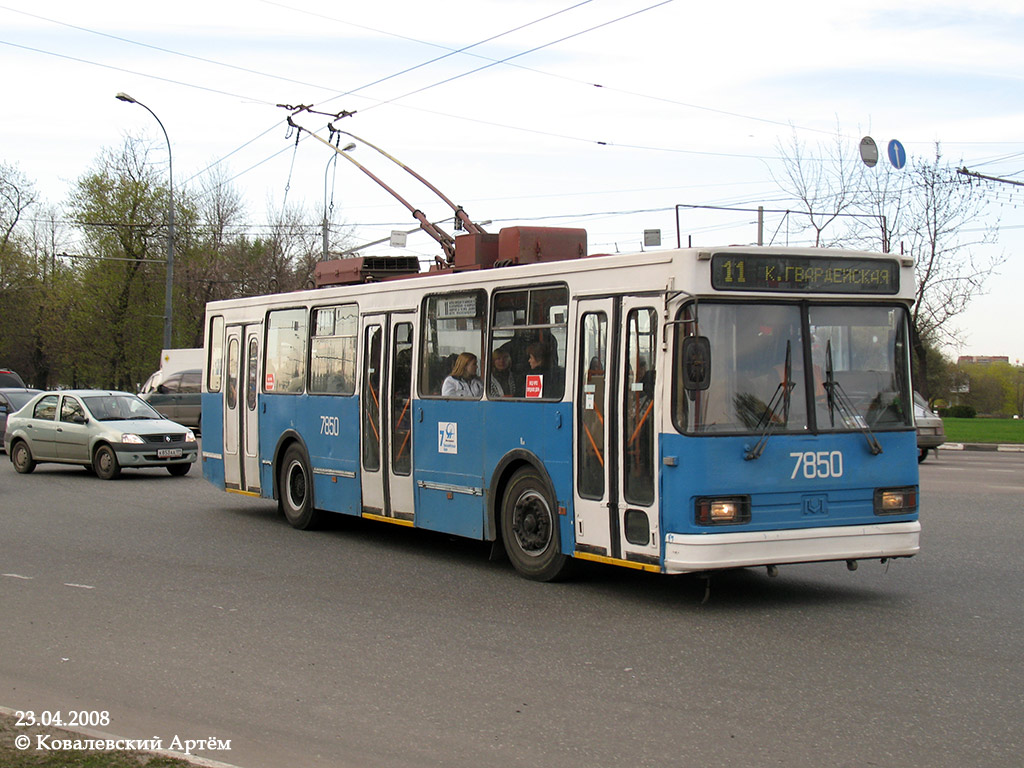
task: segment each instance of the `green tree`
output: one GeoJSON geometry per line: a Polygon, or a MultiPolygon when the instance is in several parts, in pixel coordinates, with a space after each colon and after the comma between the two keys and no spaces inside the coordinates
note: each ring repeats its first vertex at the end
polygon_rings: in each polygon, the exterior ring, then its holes
{"type": "Polygon", "coordinates": [[[167,189],[162,186],[159,171],[148,162],[148,145],[129,136],[120,150],[103,150],[95,168],[80,178],[70,200],[71,215],[82,230],[87,253],[75,270],[81,288],[71,304],[69,329],[77,356],[76,367],[85,383],[131,390],[151,372],[158,361],[162,340],[163,290],[166,268],[165,264],[167,189]]]}

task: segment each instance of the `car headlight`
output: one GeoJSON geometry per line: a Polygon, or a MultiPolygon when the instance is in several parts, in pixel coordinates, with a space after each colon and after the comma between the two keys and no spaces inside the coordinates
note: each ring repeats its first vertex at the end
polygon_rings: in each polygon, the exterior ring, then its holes
{"type": "Polygon", "coordinates": [[[196,438],[194,432],[191,430],[187,430],[185,437],[185,441],[189,443],[196,442],[196,438]]]}
{"type": "Polygon", "coordinates": [[[145,441],[138,435],[130,433],[124,433],[121,437],[121,442],[128,444],[144,444],[145,441]]]}

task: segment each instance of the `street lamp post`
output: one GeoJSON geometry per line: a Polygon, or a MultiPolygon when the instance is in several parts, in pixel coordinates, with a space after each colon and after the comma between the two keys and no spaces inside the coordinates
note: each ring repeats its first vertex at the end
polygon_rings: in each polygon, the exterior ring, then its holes
{"type": "Polygon", "coordinates": [[[172,327],[172,296],[174,253],[174,216],[175,212],[173,184],[173,170],[170,140],[163,123],[152,109],[123,92],[116,94],[118,100],[133,104],[137,104],[145,109],[155,118],[164,134],[168,150],[169,178],[168,235],[166,269],[165,293],[164,336],[163,345],[165,349],[172,347],[171,337],[172,327]]]}
{"type": "MultiPolygon", "coordinates": [[[[322,226],[322,260],[327,261],[329,257],[329,229],[327,199],[328,183],[326,178],[332,162],[336,164],[337,154],[332,155],[325,168],[324,212],[322,226]]],[[[349,152],[356,149],[356,144],[351,142],[341,149],[342,152],[349,152]]],[[[333,210],[333,192],[332,194],[331,206],[333,210]]]]}

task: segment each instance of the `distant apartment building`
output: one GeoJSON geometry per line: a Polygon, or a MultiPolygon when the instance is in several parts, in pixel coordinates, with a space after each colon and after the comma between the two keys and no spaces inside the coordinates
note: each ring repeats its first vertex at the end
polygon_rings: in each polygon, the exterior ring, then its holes
{"type": "Polygon", "coordinates": [[[971,364],[988,365],[999,363],[1004,363],[1009,364],[1009,356],[965,356],[958,357],[957,365],[971,364]]]}

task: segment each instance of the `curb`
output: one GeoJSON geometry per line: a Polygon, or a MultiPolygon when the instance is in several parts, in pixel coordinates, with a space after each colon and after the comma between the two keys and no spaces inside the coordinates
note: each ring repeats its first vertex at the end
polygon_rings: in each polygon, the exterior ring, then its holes
{"type": "Polygon", "coordinates": [[[948,442],[942,444],[941,449],[946,450],[957,450],[1000,452],[1009,452],[1024,453],[1024,445],[1018,444],[996,444],[960,443],[948,442]]]}

